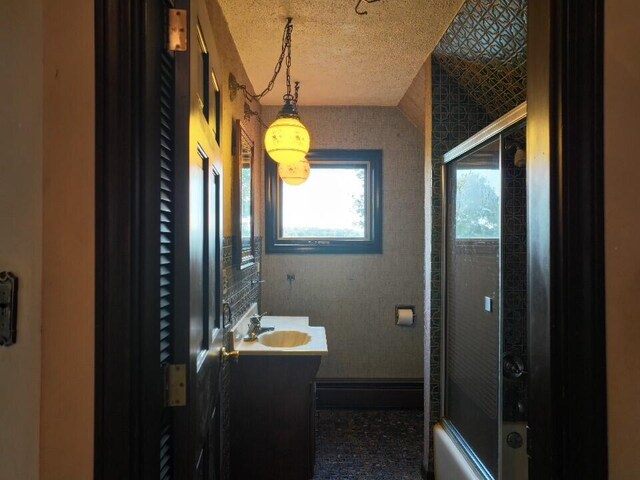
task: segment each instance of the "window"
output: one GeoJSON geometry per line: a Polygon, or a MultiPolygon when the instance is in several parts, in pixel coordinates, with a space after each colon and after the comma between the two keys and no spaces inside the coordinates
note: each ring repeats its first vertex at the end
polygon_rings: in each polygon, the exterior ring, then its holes
{"type": "Polygon", "coordinates": [[[499,235],[500,215],[500,171],[496,168],[457,168],[455,172],[457,176],[456,195],[456,221],[455,230],[457,239],[497,239],[499,235]]]}
{"type": "Polygon", "coordinates": [[[311,173],[307,181],[301,185],[293,186],[282,183],[277,174],[277,164],[267,157],[266,168],[267,190],[266,213],[266,253],[382,253],[382,152],[378,150],[311,150],[307,157],[311,166],[311,173]]]}

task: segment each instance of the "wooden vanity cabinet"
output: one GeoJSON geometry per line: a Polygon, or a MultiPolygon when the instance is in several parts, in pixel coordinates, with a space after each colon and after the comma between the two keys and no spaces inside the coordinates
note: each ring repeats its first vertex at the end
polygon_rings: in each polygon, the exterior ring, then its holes
{"type": "Polygon", "coordinates": [[[315,458],[315,379],[321,360],[319,355],[241,355],[237,364],[233,365],[231,376],[231,480],[308,480],[312,478],[315,458]]]}

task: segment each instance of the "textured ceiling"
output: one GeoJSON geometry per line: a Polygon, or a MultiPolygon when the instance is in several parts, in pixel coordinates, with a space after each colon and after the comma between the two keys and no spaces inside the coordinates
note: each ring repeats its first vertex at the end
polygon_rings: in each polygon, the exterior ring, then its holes
{"type": "MultiPolygon", "coordinates": [[[[353,11],[357,0],[218,0],[221,6],[244,65],[253,86],[260,91],[267,85],[280,52],[282,33],[288,16],[293,17],[294,27],[292,38],[292,81],[301,81],[300,105],[397,105],[460,7],[464,0],[381,0],[376,3],[361,2],[369,14],[360,16],[353,11]]],[[[281,104],[284,87],[284,66],[273,92],[262,99],[264,105],[281,104]]]]}

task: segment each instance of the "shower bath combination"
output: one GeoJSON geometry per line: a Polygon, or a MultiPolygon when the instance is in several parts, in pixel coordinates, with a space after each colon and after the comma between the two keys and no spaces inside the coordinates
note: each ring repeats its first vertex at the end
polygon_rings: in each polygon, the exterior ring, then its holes
{"type": "Polygon", "coordinates": [[[526,480],[528,465],[526,438],[527,411],[527,246],[526,107],[524,103],[444,155],[443,168],[443,307],[441,391],[443,395],[441,421],[435,434],[436,478],[468,478],[526,480]]]}

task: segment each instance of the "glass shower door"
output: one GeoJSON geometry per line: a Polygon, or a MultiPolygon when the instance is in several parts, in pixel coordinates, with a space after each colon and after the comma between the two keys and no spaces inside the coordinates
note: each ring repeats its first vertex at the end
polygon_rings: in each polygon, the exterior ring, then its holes
{"type": "Polygon", "coordinates": [[[445,263],[446,281],[445,285],[444,380],[444,416],[448,429],[458,440],[481,473],[490,478],[499,478],[501,424],[501,381],[499,373],[501,360],[500,257],[501,205],[500,139],[498,138],[445,165],[446,207],[445,238],[445,263]]]}
{"type": "Polygon", "coordinates": [[[526,104],[514,110],[445,155],[443,170],[444,205],[443,230],[443,245],[442,424],[481,477],[490,480],[527,480],[528,463],[526,437],[527,415],[527,231],[526,130],[525,126],[526,104]]]}

